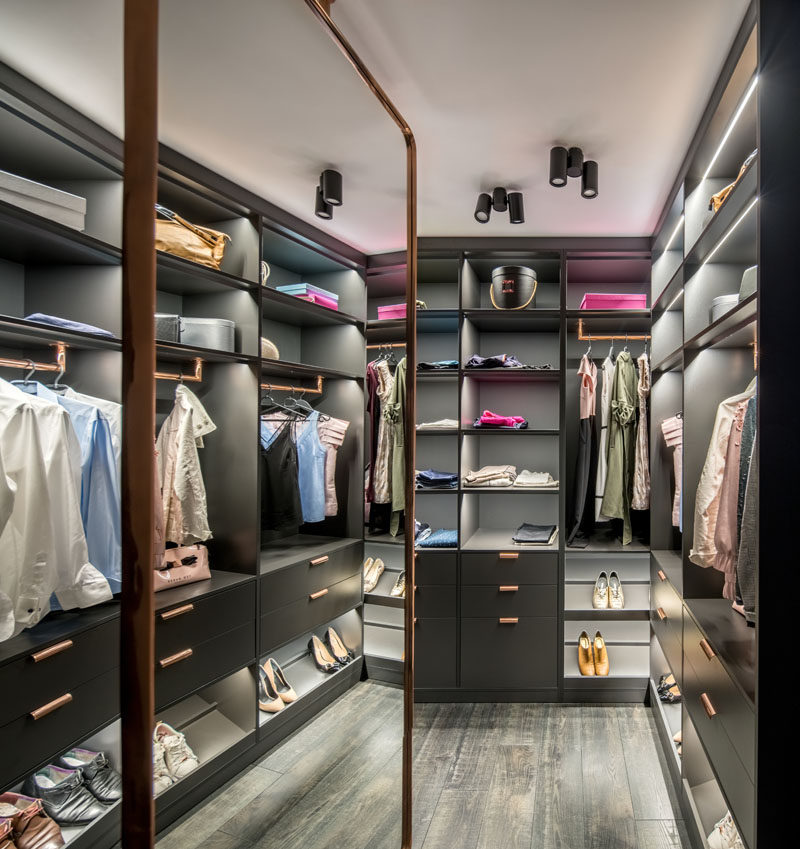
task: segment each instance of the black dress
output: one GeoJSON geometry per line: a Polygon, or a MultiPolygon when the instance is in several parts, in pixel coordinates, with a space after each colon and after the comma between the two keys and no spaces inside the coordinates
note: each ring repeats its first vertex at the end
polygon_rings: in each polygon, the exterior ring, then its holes
{"type": "Polygon", "coordinates": [[[302,511],[299,488],[297,450],[294,442],[291,437],[290,422],[282,425],[267,449],[261,448],[262,465],[261,498],[262,528],[266,530],[279,530],[302,524],[302,511]]]}

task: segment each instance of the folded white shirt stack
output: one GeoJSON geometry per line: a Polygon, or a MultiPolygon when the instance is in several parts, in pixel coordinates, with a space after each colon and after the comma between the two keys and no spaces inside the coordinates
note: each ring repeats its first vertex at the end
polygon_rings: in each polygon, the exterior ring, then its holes
{"type": "Polygon", "coordinates": [[[448,419],[447,418],[429,422],[424,422],[416,425],[416,430],[424,430],[429,429],[433,430],[438,429],[458,429],[458,421],[454,419],[448,419]]]}
{"type": "Polygon", "coordinates": [[[559,482],[553,479],[550,473],[542,472],[534,472],[527,470],[522,470],[516,478],[513,486],[536,489],[553,489],[558,487],[559,482]]]}
{"type": "Polygon", "coordinates": [[[471,471],[467,472],[463,479],[463,485],[467,487],[507,487],[513,485],[517,476],[516,471],[516,467],[512,465],[485,466],[476,471],[471,471]]]}

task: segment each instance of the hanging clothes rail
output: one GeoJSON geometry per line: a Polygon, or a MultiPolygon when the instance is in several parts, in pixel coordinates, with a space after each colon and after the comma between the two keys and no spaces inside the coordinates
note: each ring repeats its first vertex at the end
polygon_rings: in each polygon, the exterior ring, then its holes
{"type": "Polygon", "coordinates": [[[368,345],[365,347],[369,350],[371,349],[392,348],[405,348],[407,345],[407,343],[403,342],[401,343],[394,343],[374,344],[368,345]]]}
{"type": "Polygon", "coordinates": [[[578,341],[613,341],[617,340],[638,341],[644,341],[652,339],[650,334],[629,334],[607,335],[595,335],[589,334],[584,331],[583,319],[578,319],[578,341]]]}
{"type": "Polygon", "coordinates": [[[156,371],[154,375],[156,380],[172,380],[182,382],[201,382],[203,378],[203,361],[198,358],[194,360],[194,374],[186,375],[181,372],[177,373],[161,372],[156,371]]]}
{"type": "Polygon", "coordinates": [[[261,389],[266,390],[273,390],[299,392],[310,394],[318,395],[322,394],[324,378],[320,374],[316,378],[316,388],[288,385],[284,385],[272,383],[261,383],[261,389]]]}
{"type": "Polygon", "coordinates": [[[54,345],[56,352],[56,358],[54,363],[46,363],[38,362],[28,359],[17,359],[0,357],[0,367],[23,369],[34,371],[57,372],[65,373],[66,369],[66,344],[59,342],[54,345]]]}

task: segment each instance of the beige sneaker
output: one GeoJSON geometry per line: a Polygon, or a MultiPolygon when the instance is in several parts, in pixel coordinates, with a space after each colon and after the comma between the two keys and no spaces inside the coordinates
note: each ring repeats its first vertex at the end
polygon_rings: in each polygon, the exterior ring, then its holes
{"type": "Polygon", "coordinates": [[[603,570],[598,577],[595,584],[592,599],[592,606],[596,609],[607,609],[609,606],[609,583],[607,573],[603,570]]]}
{"type": "Polygon", "coordinates": [[[624,609],[624,594],[622,588],[621,582],[616,572],[612,571],[609,576],[608,581],[608,607],[611,609],[624,609]]]}
{"type": "Polygon", "coordinates": [[[381,558],[376,558],[373,563],[369,571],[365,576],[364,581],[364,593],[371,593],[377,585],[380,577],[384,571],[385,565],[381,558]]]}
{"type": "Polygon", "coordinates": [[[167,768],[165,760],[165,752],[163,744],[154,735],[153,748],[153,783],[154,795],[157,796],[174,783],[172,778],[167,768]]]}
{"type": "Polygon", "coordinates": [[[158,722],[155,729],[154,736],[162,745],[164,749],[164,760],[169,774],[175,782],[183,778],[199,766],[199,760],[186,742],[185,735],[177,731],[167,724],[162,722],[158,722]]]}

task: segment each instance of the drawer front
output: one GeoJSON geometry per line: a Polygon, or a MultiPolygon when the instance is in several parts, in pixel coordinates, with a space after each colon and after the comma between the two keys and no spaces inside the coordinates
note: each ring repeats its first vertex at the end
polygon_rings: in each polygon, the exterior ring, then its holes
{"type": "Polygon", "coordinates": [[[155,614],[156,657],[160,658],[198,644],[228,631],[240,624],[255,618],[255,603],[256,583],[251,583],[195,601],[171,607],[155,614]]]}
{"type": "Polygon", "coordinates": [[[679,683],[681,679],[682,657],[682,632],[683,606],[680,598],[668,581],[661,582],[657,577],[651,585],[651,608],[650,617],[653,629],[658,638],[669,664],[679,683]]]}
{"type": "Polygon", "coordinates": [[[457,611],[456,586],[419,586],[415,587],[415,616],[420,617],[456,617],[457,611]]]}
{"type": "Polygon", "coordinates": [[[557,687],[557,617],[541,618],[521,618],[514,624],[499,623],[499,618],[461,619],[461,686],[470,689],[530,689],[557,687]]]}
{"type": "Polygon", "coordinates": [[[722,723],[721,713],[709,718],[701,700],[703,693],[708,696],[714,709],[719,710],[714,692],[698,675],[690,662],[684,668],[683,696],[689,714],[714,768],[747,844],[753,846],[755,806],[755,794],[754,785],[722,723]]]}
{"type": "Polygon", "coordinates": [[[186,694],[244,666],[251,662],[255,655],[255,620],[246,623],[224,634],[167,655],[156,655],[155,672],[156,704],[158,708],[175,700],[186,694]]]}
{"type": "Polygon", "coordinates": [[[360,575],[363,563],[361,558],[362,548],[361,544],[355,544],[315,558],[301,561],[294,565],[261,576],[261,598],[262,612],[280,608],[324,587],[329,587],[357,573],[360,575]]]}
{"type": "Polygon", "coordinates": [[[415,578],[417,586],[428,585],[455,585],[457,578],[457,554],[453,552],[420,551],[416,553],[415,566],[415,578]]]}
{"type": "Polygon", "coordinates": [[[468,585],[533,584],[558,584],[558,554],[554,552],[528,552],[508,551],[504,552],[482,553],[469,552],[461,554],[461,571],[462,583],[468,585]]]}
{"type": "Polygon", "coordinates": [[[557,587],[518,584],[487,586],[461,586],[461,613],[463,617],[544,617],[557,615],[557,587]]]}
{"type": "Polygon", "coordinates": [[[0,725],[4,725],[24,715],[43,704],[47,703],[87,681],[119,665],[119,619],[115,619],[63,640],[57,641],[25,657],[20,658],[2,668],[4,697],[0,702],[0,725]]]}
{"type": "Polygon", "coordinates": [[[723,728],[752,780],[755,772],[755,714],[748,700],[730,677],[711,646],[693,620],[687,613],[685,618],[684,647],[686,658],[695,673],[701,692],[706,692],[718,714],[714,718],[723,728]],[[713,656],[708,656],[707,651],[713,656]]]}
{"type": "Polygon", "coordinates": [[[358,605],[362,597],[362,576],[360,570],[356,574],[329,587],[316,587],[314,593],[328,591],[314,599],[310,598],[311,592],[299,600],[261,616],[261,654],[265,654],[289,640],[324,624],[358,605]]]}
{"type": "MultiPolygon", "coordinates": [[[[80,742],[97,729],[112,720],[119,712],[119,668],[113,668],[103,674],[78,686],[64,689],[56,696],[72,695],[72,699],[36,720],[28,712],[0,728],[0,749],[3,753],[0,763],[0,786],[6,787],[17,779],[23,778],[41,763],[80,742]]],[[[32,709],[44,707],[55,700],[55,696],[36,705],[32,709]]]]}
{"type": "Polygon", "coordinates": [[[414,688],[455,688],[457,684],[457,667],[456,663],[457,645],[457,620],[453,618],[436,618],[418,619],[414,627],[415,644],[414,665],[414,688]]]}

